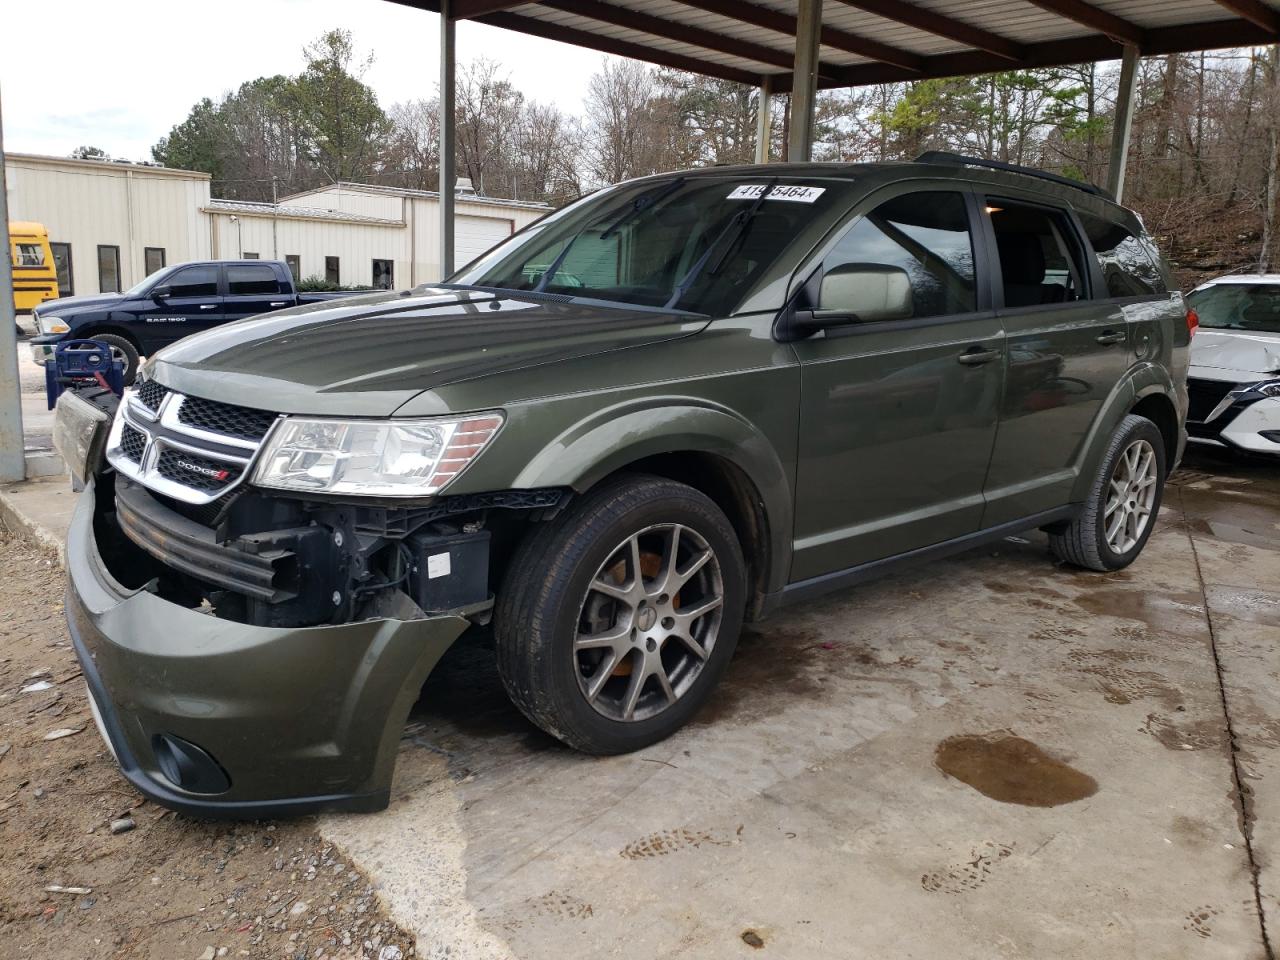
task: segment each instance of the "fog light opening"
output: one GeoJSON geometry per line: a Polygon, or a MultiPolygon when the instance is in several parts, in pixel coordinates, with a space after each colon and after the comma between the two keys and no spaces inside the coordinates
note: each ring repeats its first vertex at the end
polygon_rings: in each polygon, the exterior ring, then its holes
{"type": "Polygon", "coordinates": [[[170,734],[158,734],[152,737],[152,748],[158,765],[163,775],[173,784],[181,789],[191,793],[212,794],[222,793],[231,787],[230,777],[209,753],[195,744],[170,734]]]}

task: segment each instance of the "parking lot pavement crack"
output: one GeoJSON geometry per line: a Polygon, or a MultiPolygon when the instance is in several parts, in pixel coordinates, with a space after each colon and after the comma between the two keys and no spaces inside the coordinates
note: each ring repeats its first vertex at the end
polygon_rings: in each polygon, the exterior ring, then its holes
{"type": "Polygon", "coordinates": [[[1178,488],[1179,508],[1195,565],[1198,586],[1202,596],[1202,602],[1209,639],[1209,646],[1214,665],[1229,747],[1233,785],[1231,793],[1236,806],[1240,830],[1249,866],[1251,882],[1262,943],[1267,960],[1278,960],[1269,935],[1261,890],[1260,865],[1255,855],[1253,840],[1254,815],[1252,793],[1242,773],[1240,761],[1240,744],[1232,718],[1226,680],[1218,647],[1214,621],[1195,537],[1187,525],[1187,516],[1181,488],[1178,488]]]}

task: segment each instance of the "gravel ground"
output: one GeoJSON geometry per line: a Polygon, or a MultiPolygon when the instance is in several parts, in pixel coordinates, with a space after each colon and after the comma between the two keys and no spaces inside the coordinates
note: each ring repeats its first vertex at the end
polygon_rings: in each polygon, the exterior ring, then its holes
{"type": "Polygon", "coordinates": [[[412,938],[387,918],[367,878],[316,834],[314,820],[225,824],[188,819],[147,802],[120,777],[93,725],[77,663],[67,638],[62,614],[63,577],[52,556],[0,530],[0,718],[0,959],[153,958],[157,960],[215,960],[221,956],[307,960],[320,957],[397,959],[414,955],[412,938]]]}

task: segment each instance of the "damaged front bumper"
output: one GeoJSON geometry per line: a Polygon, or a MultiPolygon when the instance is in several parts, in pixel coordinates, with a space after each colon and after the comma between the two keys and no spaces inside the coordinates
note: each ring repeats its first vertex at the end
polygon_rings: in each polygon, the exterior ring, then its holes
{"type": "Polygon", "coordinates": [[[320,809],[371,811],[386,807],[397,747],[408,714],[428,673],[470,622],[462,615],[446,614],[411,620],[380,618],[344,624],[290,628],[253,626],[218,618],[166,600],[146,589],[128,590],[113,576],[99,551],[95,529],[95,484],[91,479],[80,499],[67,538],[68,591],[66,609],[71,637],[104,732],[125,777],[146,796],[164,806],[197,816],[236,818],[288,816],[320,809]]]}

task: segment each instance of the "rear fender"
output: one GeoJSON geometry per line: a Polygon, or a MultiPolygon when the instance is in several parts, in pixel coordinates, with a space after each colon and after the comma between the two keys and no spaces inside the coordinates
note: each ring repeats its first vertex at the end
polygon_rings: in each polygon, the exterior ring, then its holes
{"type": "Polygon", "coordinates": [[[769,524],[769,591],[780,589],[790,566],[790,539],[792,528],[792,496],[789,475],[773,446],[756,427],[728,408],[692,398],[650,397],[604,408],[564,431],[529,461],[512,485],[517,488],[566,486],[583,493],[606,477],[638,461],[657,455],[699,452],[719,456],[739,467],[754,484],[769,524]]]}

